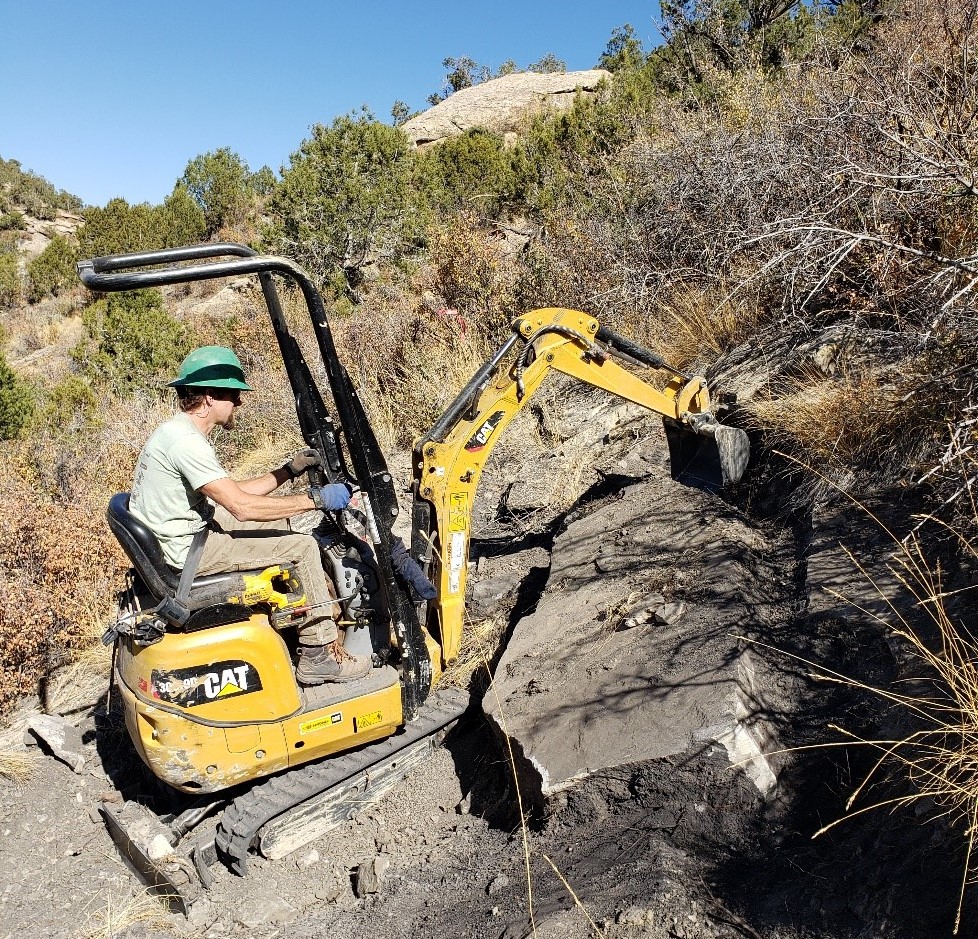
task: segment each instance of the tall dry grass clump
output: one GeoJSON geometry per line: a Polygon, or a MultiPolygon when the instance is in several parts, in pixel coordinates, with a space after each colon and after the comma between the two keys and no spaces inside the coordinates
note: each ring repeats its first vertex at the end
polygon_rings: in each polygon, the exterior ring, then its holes
{"type": "Polygon", "coordinates": [[[900,390],[891,376],[876,370],[844,372],[830,376],[811,368],[807,373],[780,377],[744,406],[751,425],[766,433],[766,445],[791,453],[803,454],[806,461],[821,468],[822,473],[835,479],[853,472],[871,472],[880,478],[880,466],[892,462],[912,444],[913,434],[908,434],[906,408],[902,407],[900,390]]]}
{"type": "MultiPolygon", "coordinates": [[[[847,800],[847,815],[821,828],[816,836],[861,813],[933,802],[939,816],[945,816],[960,830],[966,845],[954,932],[959,932],[965,890],[976,880],[975,840],[978,833],[978,649],[974,629],[974,583],[950,590],[940,564],[930,560],[921,528],[901,540],[856,499],[854,505],[872,518],[892,540],[895,550],[888,566],[913,601],[908,608],[879,584],[853,553],[849,558],[877,590],[885,605],[883,614],[870,614],[905,652],[901,676],[889,687],[871,687],[815,664],[816,677],[869,692],[891,705],[891,724],[911,729],[890,739],[864,739],[841,727],[833,727],[848,739],[845,745],[855,744],[876,752],[874,764],[847,800]],[[908,779],[910,792],[876,799],[870,794],[882,773],[895,773],[908,779]]],[[[926,527],[933,527],[957,540],[970,572],[978,568],[978,542],[931,516],[923,519],[926,527]]],[[[978,501],[968,498],[974,518],[978,519],[978,501]]]]}

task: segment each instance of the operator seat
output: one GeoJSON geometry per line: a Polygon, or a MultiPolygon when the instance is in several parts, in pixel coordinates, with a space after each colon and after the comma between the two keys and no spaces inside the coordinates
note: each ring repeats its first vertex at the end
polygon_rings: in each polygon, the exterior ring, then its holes
{"type": "MultiPolygon", "coordinates": [[[[108,525],[132,563],[136,573],[148,593],[158,602],[176,597],[181,573],[165,563],[159,541],[150,529],[129,511],[129,492],[121,492],[111,497],[107,510],[108,525]]],[[[189,595],[182,605],[191,612],[208,610],[210,615],[190,617],[197,623],[196,628],[247,619],[251,616],[250,607],[237,603],[227,603],[229,595],[240,595],[243,586],[242,574],[260,574],[259,570],[231,572],[194,577],[189,595]]]]}

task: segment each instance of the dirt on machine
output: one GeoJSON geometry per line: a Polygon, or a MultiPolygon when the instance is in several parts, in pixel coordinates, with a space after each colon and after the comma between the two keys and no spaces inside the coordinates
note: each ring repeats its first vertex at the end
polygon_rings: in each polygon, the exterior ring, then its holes
{"type": "Polygon", "coordinates": [[[404,552],[392,529],[398,510],[395,483],[355,388],[335,349],[323,298],[304,271],[288,259],[261,255],[240,244],[207,244],[80,261],[79,276],[92,291],[113,292],[251,275],[258,279],[292,388],[299,430],[322,464],[309,470],[311,485],[344,482],[358,494],[355,509],[325,514],[314,532],[342,607],[347,650],[372,656],[372,673],[357,683],[303,687],[296,682],[294,624],[309,613],[301,583],[285,561],[273,568],[186,578],[166,564],[155,536],[128,509],[128,492],[110,499],[107,522],[133,565],[119,594],[119,616],[104,637],[113,650],[112,682],[134,747],[153,776],[177,797],[178,811],[160,815],[133,801],[100,809],[115,842],[140,874],[184,913],[210,882],[217,862],[244,876],[252,852],[271,858],[286,856],[385,794],[421,760],[466,710],[469,695],[441,683],[444,670],[457,658],[462,640],[473,507],[481,475],[502,433],[553,370],[640,405],[664,417],[674,477],[715,491],[739,481],[750,457],[746,433],[721,421],[704,377],[687,375],[582,311],[558,308],[535,309],[514,320],[509,336],[414,447],[410,555],[435,587],[434,598],[423,600],[405,575],[404,552]],[[282,282],[304,296],[327,386],[321,390],[285,318],[277,289],[282,282]],[[650,371],[665,378],[654,384],[642,375],[650,371]]]}

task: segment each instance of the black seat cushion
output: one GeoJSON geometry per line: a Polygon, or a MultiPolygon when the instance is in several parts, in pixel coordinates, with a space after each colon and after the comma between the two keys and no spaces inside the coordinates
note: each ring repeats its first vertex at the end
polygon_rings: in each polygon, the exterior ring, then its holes
{"type": "MultiPolygon", "coordinates": [[[[158,600],[175,596],[179,585],[180,572],[166,564],[159,541],[151,530],[129,511],[129,492],[116,493],[110,500],[107,511],[108,524],[148,590],[158,600]]],[[[193,581],[187,607],[192,610],[224,601],[230,593],[240,592],[242,584],[241,573],[260,573],[255,571],[221,573],[196,577],[193,581]]]]}

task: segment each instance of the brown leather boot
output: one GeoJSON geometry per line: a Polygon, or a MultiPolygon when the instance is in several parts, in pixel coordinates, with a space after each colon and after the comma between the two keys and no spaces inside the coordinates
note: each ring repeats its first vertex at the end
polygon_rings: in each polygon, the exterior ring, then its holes
{"type": "Polygon", "coordinates": [[[338,639],[328,645],[314,646],[299,645],[299,660],[296,670],[296,678],[299,684],[306,686],[313,686],[328,682],[348,682],[360,680],[370,674],[372,667],[372,660],[370,656],[354,656],[345,651],[341,641],[338,639]]]}

